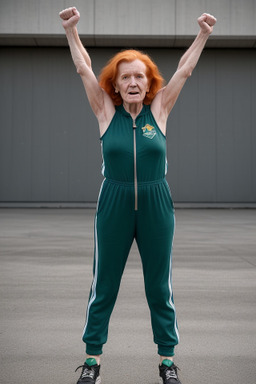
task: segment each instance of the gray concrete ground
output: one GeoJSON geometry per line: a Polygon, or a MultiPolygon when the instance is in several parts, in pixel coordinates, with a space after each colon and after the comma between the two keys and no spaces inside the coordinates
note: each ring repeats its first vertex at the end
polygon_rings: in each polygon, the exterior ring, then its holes
{"type": "MultiPolygon", "coordinates": [[[[1,364],[0,379],[1,383],[41,384],[45,383],[64,384],[76,383],[79,373],[73,370],[84,361],[84,346],[81,339],[85,311],[92,275],[93,235],[93,210],[74,209],[1,209],[0,213],[1,271],[1,331],[0,335],[1,351],[1,364]]],[[[181,368],[180,377],[183,384],[228,384],[233,383],[256,384],[256,210],[187,210],[177,209],[176,214],[176,229],[174,246],[173,277],[175,299],[181,337],[181,342],[176,351],[176,362],[181,368]]],[[[112,316],[109,333],[109,340],[105,347],[102,362],[102,384],[154,384],[158,382],[158,359],[152,339],[149,315],[144,293],[141,265],[136,246],[133,246],[124,275],[118,300],[112,316]]]]}

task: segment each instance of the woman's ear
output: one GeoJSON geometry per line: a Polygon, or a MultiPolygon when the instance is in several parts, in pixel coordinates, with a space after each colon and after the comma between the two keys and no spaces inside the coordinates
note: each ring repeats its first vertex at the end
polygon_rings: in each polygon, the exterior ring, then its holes
{"type": "Polygon", "coordinates": [[[116,93],[120,92],[119,91],[115,83],[112,83],[113,88],[114,86],[115,92],[116,93]]]}
{"type": "Polygon", "coordinates": [[[149,93],[151,85],[151,81],[149,82],[148,80],[148,85],[146,93],[149,93]]]}

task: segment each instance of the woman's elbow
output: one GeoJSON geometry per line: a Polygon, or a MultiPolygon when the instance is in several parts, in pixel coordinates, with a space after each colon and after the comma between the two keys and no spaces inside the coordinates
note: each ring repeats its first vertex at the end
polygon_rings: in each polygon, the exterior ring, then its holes
{"type": "Polygon", "coordinates": [[[187,66],[183,65],[180,69],[179,67],[178,70],[183,78],[187,79],[188,78],[191,76],[194,68],[191,66],[185,65],[187,66]]]}
{"type": "Polygon", "coordinates": [[[76,66],[77,73],[80,75],[83,75],[84,72],[82,67],[80,66],[76,66]]]}
{"type": "Polygon", "coordinates": [[[195,69],[191,66],[188,66],[184,68],[184,77],[187,78],[191,77],[192,75],[193,69],[195,69]]]}
{"type": "Polygon", "coordinates": [[[82,63],[76,63],[76,67],[77,73],[81,76],[85,74],[86,70],[85,65],[82,63]]]}

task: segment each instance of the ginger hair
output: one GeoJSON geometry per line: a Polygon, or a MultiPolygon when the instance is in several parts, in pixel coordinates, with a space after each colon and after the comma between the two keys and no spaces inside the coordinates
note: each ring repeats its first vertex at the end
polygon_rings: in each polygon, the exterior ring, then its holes
{"type": "Polygon", "coordinates": [[[118,65],[122,62],[131,62],[138,59],[144,63],[146,67],[146,74],[149,84],[149,91],[146,95],[144,101],[145,104],[150,104],[158,91],[162,88],[163,84],[163,78],[161,75],[157,66],[148,55],[140,51],[136,50],[125,50],[118,53],[109,60],[107,64],[102,70],[99,77],[99,84],[109,95],[113,101],[115,105],[122,105],[122,98],[119,93],[115,93],[115,89],[113,84],[115,83],[118,71],[118,65]]]}

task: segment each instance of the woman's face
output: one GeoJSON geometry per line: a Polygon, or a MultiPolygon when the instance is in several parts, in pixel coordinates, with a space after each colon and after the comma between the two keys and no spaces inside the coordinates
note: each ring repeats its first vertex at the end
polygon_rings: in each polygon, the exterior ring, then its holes
{"type": "Polygon", "coordinates": [[[131,62],[121,62],[118,67],[118,71],[116,81],[114,85],[116,91],[119,91],[124,103],[132,104],[137,103],[143,103],[146,94],[149,90],[149,86],[148,81],[146,74],[146,66],[143,62],[138,59],[131,62]]]}

